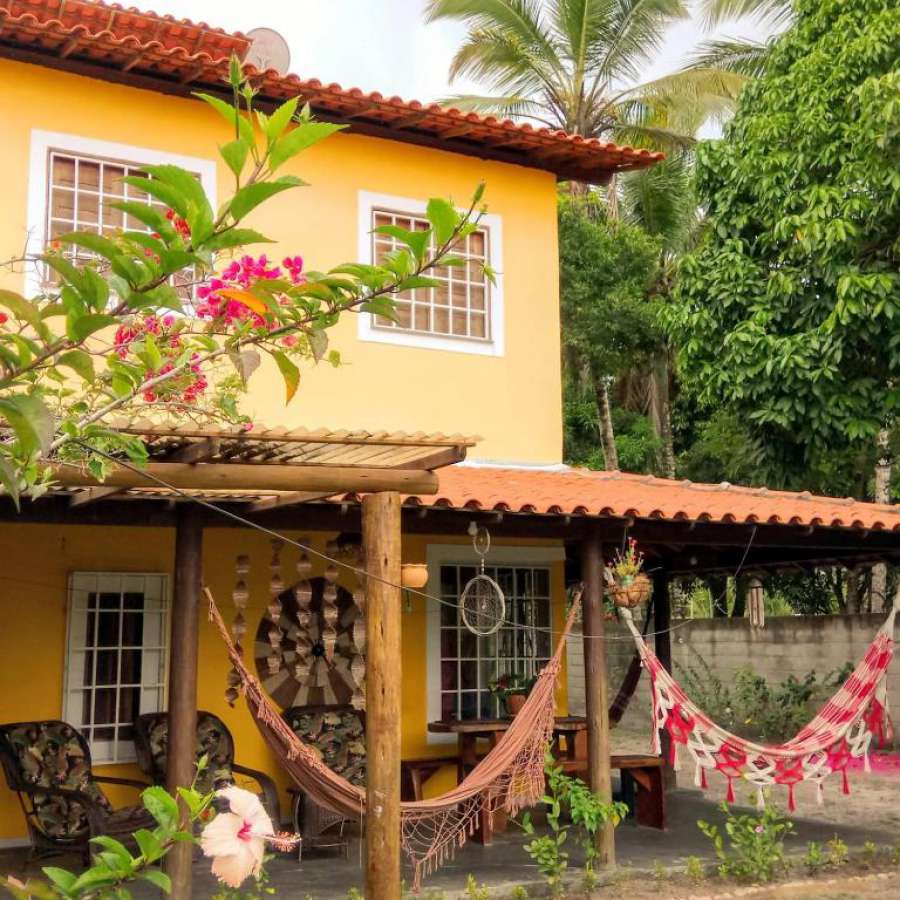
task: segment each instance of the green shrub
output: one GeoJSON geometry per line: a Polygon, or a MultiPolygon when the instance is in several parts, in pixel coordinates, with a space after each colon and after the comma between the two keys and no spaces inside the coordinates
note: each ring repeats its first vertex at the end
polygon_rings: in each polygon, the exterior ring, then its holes
{"type": "Polygon", "coordinates": [[[770,881],[786,867],[784,855],[784,838],[793,831],[792,823],[786,820],[769,804],[759,815],[736,815],[724,802],[721,807],[726,814],[725,831],[728,838],[728,849],[718,827],[701,820],[697,824],[701,831],[712,841],[716,854],[721,861],[719,869],[721,876],[756,883],[770,881]]]}

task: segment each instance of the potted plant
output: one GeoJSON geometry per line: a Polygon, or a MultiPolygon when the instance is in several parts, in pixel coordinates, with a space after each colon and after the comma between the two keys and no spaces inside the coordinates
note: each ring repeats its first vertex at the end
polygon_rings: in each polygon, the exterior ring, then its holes
{"type": "Polygon", "coordinates": [[[635,608],[649,599],[652,589],[651,581],[643,570],[644,554],[639,551],[635,539],[629,539],[624,552],[618,551],[611,565],[606,566],[607,591],[616,606],[630,609],[635,608]]]}
{"type": "Polygon", "coordinates": [[[514,716],[519,712],[536,681],[536,676],[528,676],[515,672],[509,672],[501,675],[495,680],[490,683],[489,688],[493,695],[503,700],[509,715],[514,716]]]}

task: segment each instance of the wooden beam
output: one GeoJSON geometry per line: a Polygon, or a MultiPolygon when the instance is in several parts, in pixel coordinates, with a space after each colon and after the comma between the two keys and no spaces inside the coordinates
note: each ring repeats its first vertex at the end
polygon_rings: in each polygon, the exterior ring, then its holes
{"type": "MultiPolygon", "coordinates": [[[[198,652],[199,630],[199,601],[202,583],[202,527],[199,508],[191,503],[179,510],[176,524],[173,601],[172,605],[168,697],[168,728],[167,789],[174,794],[177,787],[189,787],[194,780],[196,758],[195,744],[197,713],[198,652]]],[[[190,900],[192,891],[191,876],[193,845],[179,841],[166,856],[166,870],[172,881],[171,896],[177,900],[190,900]]]]}
{"type": "Polygon", "coordinates": [[[325,499],[334,494],[311,491],[298,491],[284,494],[280,496],[262,499],[251,504],[249,512],[258,512],[325,499]]]}
{"type": "MultiPolygon", "coordinates": [[[[669,574],[665,567],[659,567],[652,572],[653,590],[653,623],[655,653],[667,672],[672,673],[671,625],[671,603],[669,574]]],[[[661,753],[665,768],[664,782],[668,788],[675,786],[675,776],[668,764],[671,740],[668,732],[664,731],[660,734],[661,753]]]]}
{"type": "Polygon", "coordinates": [[[51,464],[46,467],[55,481],[67,487],[94,487],[145,488],[162,487],[154,478],[159,479],[167,485],[179,489],[249,491],[318,491],[322,493],[396,491],[419,494],[435,494],[438,488],[438,477],[429,471],[357,467],[212,463],[195,465],[183,463],[151,462],[138,471],[123,466],[115,467],[102,482],[79,467],[60,463],[51,464]]]}
{"type": "MultiPolygon", "coordinates": [[[[603,569],[604,563],[603,548],[597,534],[586,536],[581,545],[581,572],[584,588],[582,600],[583,618],[584,673],[585,681],[589,783],[593,793],[608,804],[612,799],[610,756],[610,735],[607,660],[605,634],[603,569]]],[[[615,847],[614,826],[610,821],[596,835],[599,858],[602,865],[615,866],[615,847]]]]}
{"type": "Polygon", "coordinates": [[[366,590],[366,696],[367,793],[365,897],[399,900],[401,893],[400,800],[401,722],[401,595],[400,586],[401,532],[400,497],[395,491],[367,495],[362,502],[362,529],[367,577],[366,590]]]}
{"type": "MultiPolygon", "coordinates": [[[[168,461],[195,464],[211,458],[218,453],[221,442],[217,439],[210,438],[182,447],[168,458],[168,461]]],[[[117,487],[97,487],[88,489],[71,496],[69,504],[73,508],[89,504],[116,494],[122,493],[127,488],[117,487]]]]}

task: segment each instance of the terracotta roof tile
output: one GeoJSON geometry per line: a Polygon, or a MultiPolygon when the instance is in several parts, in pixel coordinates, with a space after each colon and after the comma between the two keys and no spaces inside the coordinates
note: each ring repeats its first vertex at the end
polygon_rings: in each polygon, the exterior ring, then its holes
{"type": "MultiPolygon", "coordinates": [[[[185,91],[199,87],[221,89],[232,51],[244,58],[251,42],[241,33],[231,34],[208,25],[92,0],[0,0],[0,56],[7,55],[70,68],[88,64],[90,76],[117,78],[142,75],[178,85],[185,91]]],[[[352,129],[407,142],[434,145],[450,151],[525,165],[556,173],[560,177],[596,182],[604,181],[614,172],[650,166],[663,158],[663,154],[497,118],[351,88],[269,70],[261,72],[249,67],[262,98],[275,101],[300,94],[323,117],[347,122],[352,129]]]]}
{"type": "Polygon", "coordinates": [[[547,470],[503,467],[458,465],[439,471],[439,492],[433,496],[405,498],[406,504],[461,509],[564,515],[609,516],[672,520],[692,520],[731,523],[781,524],[900,531],[900,505],[884,505],[799,493],[721,484],[699,484],[617,472],[601,472],[578,469],[547,470]]]}

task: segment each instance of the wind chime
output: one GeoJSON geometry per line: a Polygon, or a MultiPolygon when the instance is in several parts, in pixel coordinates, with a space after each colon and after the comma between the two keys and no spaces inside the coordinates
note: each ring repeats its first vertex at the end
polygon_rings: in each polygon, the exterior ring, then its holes
{"type": "Polygon", "coordinates": [[[271,541],[272,549],[272,555],[270,565],[271,575],[269,585],[269,593],[270,597],[268,605],[270,624],[267,636],[271,649],[271,653],[266,660],[270,674],[274,675],[281,671],[283,660],[283,653],[282,649],[283,633],[279,623],[283,610],[283,606],[280,596],[284,591],[285,587],[281,572],[281,552],[283,548],[283,541],[275,539],[271,541]]]}
{"type": "MultiPolygon", "coordinates": [[[[249,598],[249,591],[246,580],[250,570],[250,561],[249,556],[239,555],[235,562],[236,579],[234,588],[232,592],[232,599],[236,612],[231,625],[231,630],[237,652],[243,657],[243,640],[247,630],[246,620],[244,614],[249,598]]],[[[233,707],[239,696],[240,676],[233,665],[227,675],[227,686],[225,694],[226,702],[233,707]]]]}

